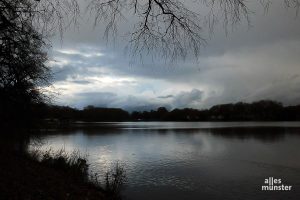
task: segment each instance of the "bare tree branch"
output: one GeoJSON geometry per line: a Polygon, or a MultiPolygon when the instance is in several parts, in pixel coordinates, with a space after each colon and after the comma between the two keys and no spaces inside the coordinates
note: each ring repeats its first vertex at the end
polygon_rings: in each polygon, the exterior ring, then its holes
{"type": "MultiPolygon", "coordinates": [[[[249,14],[252,13],[247,6],[247,0],[196,0],[195,2],[206,7],[210,10],[206,16],[200,15],[201,13],[188,8],[184,1],[174,0],[92,0],[88,7],[91,13],[95,12],[95,26],[102,21],[106,22],[105,37],[107,38],[116,36],[118,23],[127,13],[132,13],[138,20],[130,34],[129,47],[132,56],[136,56],[150,53],[154,56],[158,55],[171,61],[181,58],[185,58],[192,53],[195,57],[199,57],[199,50],[206,42],[203,32],[203,25],[205,21],[212,33],[215,23],[222,19],[226,34],[228,27],[239,23],[244,19],[250,24],[249,14]]],[[[282,0],[287,7],[299,8],[299,0],[282,0]]],[[[257,0],[267,9],[270,6],[271,0],[257,0]]]]}

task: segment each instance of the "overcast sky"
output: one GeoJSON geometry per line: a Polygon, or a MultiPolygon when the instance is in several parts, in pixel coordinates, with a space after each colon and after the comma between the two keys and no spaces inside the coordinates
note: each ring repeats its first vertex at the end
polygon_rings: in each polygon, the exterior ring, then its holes
{"type": "Polygon", "coordinates": [[[133,24],[130,19],[123,21],[119,28],[119,36],[114,44],[107,44],[103,37],[103,26],[99,25],[93,29],[93,21],[83,17],[80,24],[77,28],[66,31],[61,44],[59,37],[52,38],[53,47],[50,51],[51,60],[49,64],[54,73],[54,77],[52,90],[58,93],[53,103],[80,108],[89,105],[105,107],[120,107],[128,110],[139,109],[154,109],[160,106],[165,106],[171,109],[176,107],[207,108],[215,104],[232,103],[240,101],[250,102],[263,99],[268,99],[280,101],[287,105],[300,104],[300,17],[295,17],[295,10],[285,8],[282,4],[283,0],[276,0],[273,4],[266,15],[261,5],[250,5],[254,13],[250,15],[251,27],[244,21],[226,36],[224,28],[220,25],[215,28],[214,34],[210,37],[204,31],[204,35],[207,39],[207,45],[201,49],[201,54],[198,62],[194,59],[180,60],[174,64],[166,63],[163,59],[157,58],[153,61],[145,57],[143,63],[138,61],[132,63],[130,59],[126,54],[124,48],[128,41],[123,35],[133,24]]]}

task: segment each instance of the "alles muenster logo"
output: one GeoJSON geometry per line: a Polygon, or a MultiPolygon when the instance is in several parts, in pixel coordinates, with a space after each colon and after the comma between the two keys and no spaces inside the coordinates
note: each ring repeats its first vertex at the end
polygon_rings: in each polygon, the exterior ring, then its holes
{"type": "Polygon", "coordinates": [[[265,184],[267,185],[263,185],[262,188],[263,191],[290,191],[292,187],[293,186],[285,185],[283,184],[281,179],[277,179],[272,177],[268,177],[270,178],[265,179],[264,184],[265,184]]]}

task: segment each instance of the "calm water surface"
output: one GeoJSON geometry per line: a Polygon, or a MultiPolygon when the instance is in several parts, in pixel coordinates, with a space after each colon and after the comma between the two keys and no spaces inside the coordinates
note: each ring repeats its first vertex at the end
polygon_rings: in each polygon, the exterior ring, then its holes
{"type": "Polygon", "coordinates": [[[300,122],[294,122],[208,122],[125,122],[121,123],[79,123],[76,128],[68,131],[56,130],[51,131],[48,135],[41,138],[42,144],[40,148],[57,150],[64,148],[68,151],[79,150],[88,155],[91,171],[102,175],[114,166],[117,161],[125,166],[128,179],[124,193],[125,199],[134,200],[153,200],[158,199],[171,200],[232,199],[300,199],[300,122]],[[292,185],[292,191],[261,191],[261,187],[264,183],[264,179],[269,177],[280,178],[285,185],[292,185]]]}

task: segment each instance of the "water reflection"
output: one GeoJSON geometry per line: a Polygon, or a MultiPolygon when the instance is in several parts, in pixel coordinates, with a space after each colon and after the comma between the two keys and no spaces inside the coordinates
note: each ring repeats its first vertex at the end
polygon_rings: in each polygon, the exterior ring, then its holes
{"type": "Polygon", "coordinates": [[[145,129],[128,129],[118,128],[114,126],[109,128],[105,128],[97,126],[90,127],[84,127],[60,130],[56,130],[51,132],[47,132],[48,135],[54,134],[57,135],[67,135],[80,134],[84,135],[84,140],[89,138],[93,140],[95,135],[105,135],[107,134],[111,136],[116,135],[127,133],[134,133],[153,134],[153,133],[162,135],[175,134],[179,135],[182,134],[186,135],[201,134],[211,134],[218,137],[222,137],[230,139],[238,139],[243,140],[252,139],[257,140],[263,142],[274,142],[282,140],[288,135],[296,135],[300,133],[300,128],[296,127],[236,127],[214,128],[204,128],[182,129],[166,129],[168,128],[160,129],[150,129],[149,127],[145,129]]]}
{"type": "Polygon", "coordinates": [[[275,127],[265,128],[259,127],[261,128],[233,128],[213,129],[209,129],[208,132],[216,136],[232,139],[232,138],[237,139],[243,140],[252,139],[257,140],[263,142],[274,142],[279,141],[284,139],[287,135],[298,134],[300,133],[300,128],[289,128],[275,127]]]}
{"type": "Polygon", "coordinates": [[[260,124],[251,123],[249,127],[237,123],[231,128],[228,123],[223,124],[219,123],[213,128],[213,123],[186,123],[166,123],[129,123],[111,124],[111,127],[107,124],[93,125],[85,127],[82,125],[76,129],[55,131],[40,139],[45,142],[42,148],[50,147],[55,150],[64,147],[68,152],[77,149],[88,153],[92,171],[104,174],[117,160],[125,165],[129,181],[125,193],[129,199],[197,199],[201,197],[205,199],[231,199],[235,197],[242,199],[262,199],[275,198],[271,194],[261,193],[259,189],[265,177],[273,176],[284,179],[286,183],[294,186],[295,190],[293,194],[282,194],[282,198],[294,198],[294,193],[299,195],[300,177],[300,157],[298,153],[300,149],[299,144],[300,140],[299,129],[295,124],[286,124],[282,125],[274,123],[260,124]]]}

